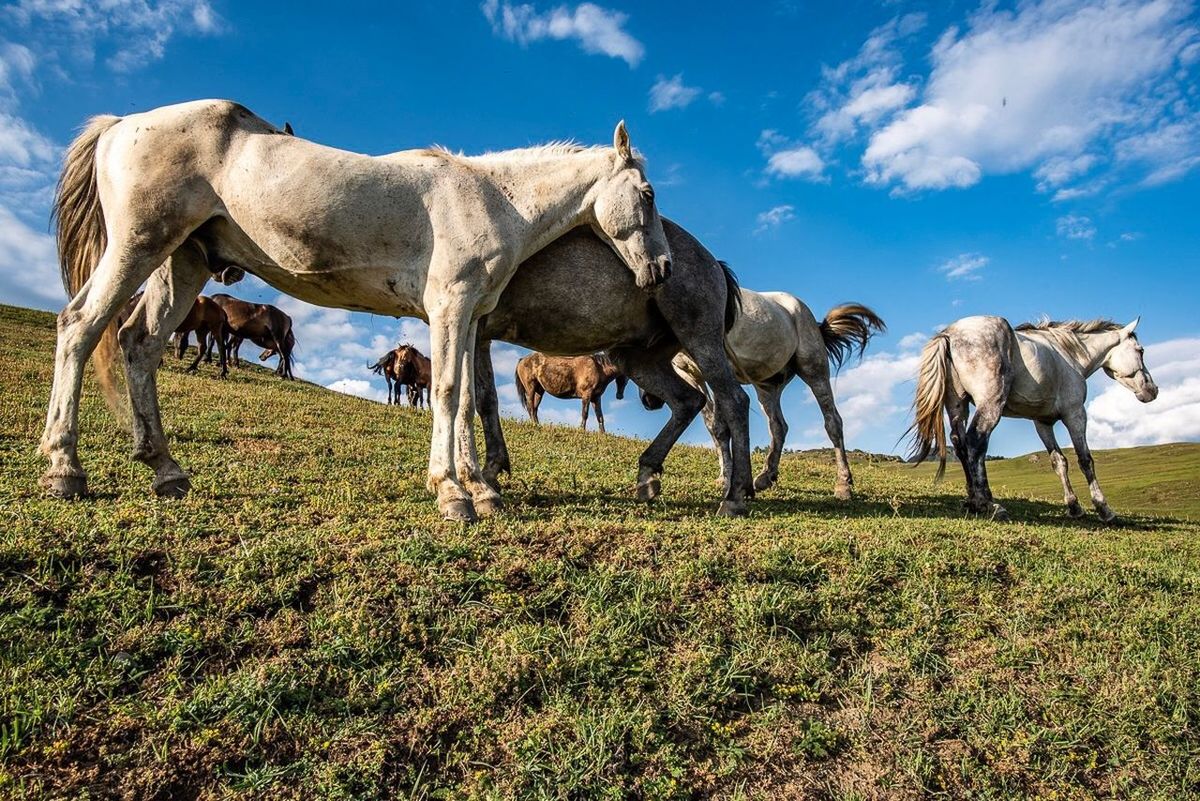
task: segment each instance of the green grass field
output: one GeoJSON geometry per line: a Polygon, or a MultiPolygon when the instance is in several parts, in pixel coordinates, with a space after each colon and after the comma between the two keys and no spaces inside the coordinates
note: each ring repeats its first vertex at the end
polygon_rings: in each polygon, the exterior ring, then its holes
{"type": "Polygon", "coordinates": [[[1200,797],[1200,527],[1196,525],[1200,451],[1195,446],[1100,454],[1099,473],[1123,525],[1067,520],[1046,460],[991,462],[988,469],[1015,522],[997,525],[961,514],[958,476],[935,488],[925,475],[888,463],[856,462],[857,500],[843,505],[831,499],[832,466],[819,458],[786,458],[779,487],[758,498],[749,520],[715,519],[714,460],[704,449],[678,448],[667,461],[663,501],[646,508],[632,499],[638,440],[508,422],[515,473],[506,485],[507,513],[470,528],[441,522],[423,486],[430,418],[245,369],[217,382],[212,367],[189,377],[170,356],[160,380],[165,421],[177,459],[193,473],[194,492],[181,503],[155,499],[148,469],[129,460],[130,442],[90,390],[83,404],[81,453],[95,496],[72,504],[45,499],[36,485],[44,464],[37,451],[52,367],[53,325],[49,314],[0,307],[0,799],[263,799],[1162,798],[1200,797]]]}

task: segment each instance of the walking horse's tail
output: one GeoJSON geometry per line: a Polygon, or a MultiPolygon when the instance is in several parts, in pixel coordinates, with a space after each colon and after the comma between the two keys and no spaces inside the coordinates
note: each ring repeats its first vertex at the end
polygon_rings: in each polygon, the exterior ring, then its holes
{"type": "Polygon", "coordinates": [[[527,394],[527,390],[521,372],[519,361],[515,373],[515,380],[516,388],[519,400],[523,409],[528,413],[530,409],[527,394]]]}
{"type": "Polygon", "coordinates": [[[918,464],[924,461],[936,446],[939,459],[939,465],[934,482],[942,480],[946,464],[946,434],[944,416],[947,378],[950,364],[950,342],[946,334],[937,334],[927,343],[922,352],[919,366],[917,387],[913,405],[914,421],[906,434],[911,432],[913,444],[909,459],[918,464]]]}
{"type": "MultiPolygon", "coordinates": [[[[69,298],[75,298],[87,283],[98,265],[107,244],[104,214],[99,200],[96,165],[96,152],[99,138],[121,120],[120,116],[100,115],[91,118],[66,152],[63,170],[58,181],[52,216],[55,226],[63,285],[69,298]]],[[[120,379],[116,322],[108,324],[101,336],[93,355],[98,381],[108,407],[122,420],[128,420],[129,416],[124,393],[119,391],[120,379]]]]}
{"type": "Polygon", "coordinates": [[[824,345],[830,362],[837,372],[857,348],[861,358],[873,334],[886,332],[886,323],[870,308],[858,303],[846,303],[830,309],[819,326],[824,345]]]}

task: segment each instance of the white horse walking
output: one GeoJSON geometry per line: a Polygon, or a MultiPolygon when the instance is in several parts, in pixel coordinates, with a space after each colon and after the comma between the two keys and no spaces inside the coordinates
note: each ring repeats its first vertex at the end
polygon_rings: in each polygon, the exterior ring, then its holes
{"type": "Polygon", "coordinates": [[[965,474],[970,510],[1007,520],[1007,512],[993,501],[986,473],[985,459],[990,435],[1002,416],[1031,419],[1050,456],[1053,468],[1062,482],[1065,503],[1072,518],[1084,514],[1069,481],[1067,462],[1054,436],[1053,425],[1061,420],[1068,430],[1099,517],[1106,522],[1115,520],[1098,483],[1086,437],[1087,378],[1101,368],[1145,404],[1157,398],[1158,389],[1143,361],[1143,349],[1134,333],[1139,319],[1124,326],[1107,320],[1025,323],[1012,328],[1003,317],[977,316],[961,319],[934,336],[922,351],[916,392],[913,460],[922,462],[936,447],[939,457],[938,480],[944,473],[946,458],[946,435],[943,408],[949,417],[950,437],[965,474]],[[977,408],[968,426],[969,405],[973,403],[977,408]]]}
{"type": "Polygon", "coordinates": [[[434,398],[428,484],[446,518],[469,520],[498,508],[499,496],[480,476],[474,442],[473,354],[477,319],[492,309],[518,264],[571,228],[589,224],[634,273],[639,287],[649,290],[669,277],[670,254],[649,184],[622,123],[617,126],[612,149],[559,144],[467,157],[436,149],[370,157],[326,147],[283,132],[234,102],[195,101],[123,117],[94,117],[69,148],[55,203],[60,261],[70,302],[59,316],[55,375],[41,448],[51,462],[42,482],[53,495],[70,498],[86,492],[86,477],[76,453],[78,404],[84,364],[93,349],[107,400],[115,404],[114,337],[102,335],[121,306],[150,278],[143,298],[119,335],[132,400],[135,457],[154,468],[157,493],[181,497],[191,487],[187,476],[169,454],[160,421],[154,373],[164,342],[208,279],[231,265],[249,271],[285,293],[318,305],[426,319],[431,328],[434,398]]]}
{"type": "MultiPolygon", "coordinates": [[[[786,292],[761,292],[740,288],[740,311],[726,337],[726,347],[739,382],[753,385],[768,424],[771,440],[763,470],[754,480],[755,491],[768,490],[778,479],[778,468],[788,429],[781,402],[783,392],[794,377],[799,376],[809,387],[822,413],[825,428],[833,447],[837,473],[834,494],[840,501],[852,498],[853,478],[845,451],[842,419],[836,406],[831,383],[830,363],[839,368],[856,348],[862,353],[874,332],[886,331],[886,325],[871,309],[860,304],[842,304],[831,309],[819,324],[806,303],[786,292]]],[[[704,422],[717,445],[719,468],[718,482],[727,485],[731,468],[714,426],[712,397],[703,409],[704,422]]],[[[700,371],[687,353],[675,355],[673,365],[679,376],[709,396],[700,371]]],[[[643,405],[656,409],[662,404],[653,396],[642,392],[643,405]]]]}

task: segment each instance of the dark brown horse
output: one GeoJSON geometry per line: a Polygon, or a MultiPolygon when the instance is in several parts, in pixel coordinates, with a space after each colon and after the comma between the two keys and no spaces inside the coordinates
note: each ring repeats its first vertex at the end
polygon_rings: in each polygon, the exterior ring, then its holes
{"type": "MultiPolygon", "coordinates": [[[[226,340],[229,331],[227,317],[222,308],[207,296],[199,295],[184,319],[175,329],[177,339],[175,350],[177,358],[182,359],[188,347],[189,334],[195,330],[197,341],[197,355],[187,369],[188,372],[196,372],[201,359],[207,355],[210,362],[214,343],[219,355],[220,377],[224,378],[228,375],[226,340]]],[[[127,304],[118,318],[117,324],[122,325],[133,313],[143,293],[139,292],[127,304]]]]}
{"type": "Polygon", "coordinates": [[[561,399],[577,398],[582,400],[580,427],[586,430],[589,404],[594,407],[600,432],[605,433],[605,427],[601,399],[609,384],[615,381],[617,386],[616,398],[623,399],[628,377],[604,354],[573,357],[548,356],[541,353],[534,353],[518,361],[516,369],[516,386],[521,403],[535,424],[539,423],[537,411],[541,401],[546,393],[561,399]]]}
{"type": "Polygon", "coordinates": [[[407,386],[407,393],[410,405],[418,408],[429,403],[432,384],[432,362],[409,343],[396,348],[396,364],[397,384],[407,386]]]}
{"type": "Polygon", "coordinates": [[[280,358],[275,374],[287,379],[292,379],[292,355],[296,344],[291,319],[287,314],[273,305],[248,302],[223,293],[212,295],[212,299],[223,309],[227,317],[230,335],[228,346],[235,367],[240,367],[240,344],[247,339],[266,350],[259,358],[265,359],[277,354],[280,358]]]}

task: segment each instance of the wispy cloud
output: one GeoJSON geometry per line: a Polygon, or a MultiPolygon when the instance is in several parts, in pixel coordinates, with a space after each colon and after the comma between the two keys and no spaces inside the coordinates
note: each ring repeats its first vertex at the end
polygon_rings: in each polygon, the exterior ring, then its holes
{"type": "Polygon", "coordinates": [[[772,229],[777,228],[784,223],[795,218],[795,211],[792,205],[785,204],[779,205],[757,215],[755,234],[759,234],[772,229]]]}
{"type": "Polygon", "coordinates": [[[624,26],[628,18],[627,14],[586,2],[571,8],[564,5],[548,11],[538,11],[533,4],[514,4],[500,0],[486,0],[480,7],[496,33],[511,41],[524,45],[546,39],[559,40],[574,40],[585,52],[623,59],[631,67],[637,66],[645,55],[645,46],[625,30],[624,26]]]}
{"type": "Polygon", "coordinates": [[[813,147],[793,142],[776,131],[769,129],[761,132],[757,144],[759,148],[767,157],[767,163],[764,170],[768,176],[782,178],[802,178],[807,180],[818,181],[824,178],[825,162],[813,147]]]}
{"type": "Polygon", "coordinates": [[[990,261],[988,257],[975,253],[964,253],[950,259],[939,267],[938,271],[942,273],[948,281],[959,280],[979,280],[983,277],[978,274],[990,261]]]}
{"type": "Polygon", "coordinates": [[[1059,236],[1071,240],[1092,240],[1095,236],[1097,231],[1090,218],[1082,215],[1069,214],[1058,218],[1056,222],[1056,229],[1059,236]]]}
{"type": "Polygon", "coordinates": [[[669,78],[659,74],[650,91],[649,111],[653,113],[673,109],[687,108],[702,92],[700,88],[684,84],[682,74],[677,74],[669,78]]]}

